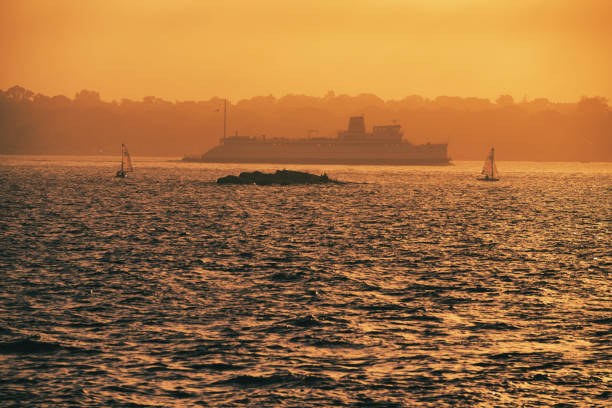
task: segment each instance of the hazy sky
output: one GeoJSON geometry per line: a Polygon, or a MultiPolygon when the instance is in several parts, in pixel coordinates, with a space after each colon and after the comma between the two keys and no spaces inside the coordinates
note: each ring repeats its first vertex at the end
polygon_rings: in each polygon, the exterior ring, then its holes
{"type": "Polygon", "coordinates": [[[583,95],[612,97],[612,0],[599,0],[203,0],[0,0],[0,47],[3,61],[0,71],[0,88],[5,89],[16,84],[47,95],[64,94],[71,97],[80,89],[98,90],[105,100],[153,95],[171,100],[199,100],[217,96],[239,99],[258,95],[298,93],[319,96],[330,90],[345,94],[374,93],[385,99],[417,94],[432,98],[439,95],[495,97],[508,92],[516,99],[546,97],[556,101],[576,101],[583,95]]]}

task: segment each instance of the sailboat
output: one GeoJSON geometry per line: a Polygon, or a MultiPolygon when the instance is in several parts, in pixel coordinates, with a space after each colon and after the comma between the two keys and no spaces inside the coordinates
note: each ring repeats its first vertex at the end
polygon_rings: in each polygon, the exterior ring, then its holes
{"type": "Polygon", "coordinates": [[[484,181],[498,181],[499,179],[498,172],[495,164],[494,153],[494,148],[492,147],[486,159],[481,173],[484,176],[477,180],[484,181]]]}
{"type": "Polygon", "coordinates": [[[133,167],[132,165],[130,156],[125,144],[122,144],[121,150],[122,148],[121,169],[116,173],[116,177],[120,178],[124,178],[126,177],[128,172],[133,171],[133,167]]]}

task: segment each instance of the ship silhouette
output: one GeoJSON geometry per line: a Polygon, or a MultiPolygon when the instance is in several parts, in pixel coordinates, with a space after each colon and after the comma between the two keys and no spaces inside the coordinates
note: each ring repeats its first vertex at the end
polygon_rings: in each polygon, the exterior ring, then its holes
{"type": "Polygon", "coordinates": [[[315,138],[274,138],[242,136],[237,134],[222,138],[219,145],[214,147],[200,157],[187,157],[182,160],[189,161],[215,163],[275,163],[298,164],[340,164],[363,165],[448,165],[450,160],[447,155],[447,143],[433,144],[429,143],[416,145],[404,140],[400,125],[373,126],[372,132],[366,132],[364,116],[356,116],[349,119],[348,129],[339,132],[336,138],[313,137],[315,138]]]}

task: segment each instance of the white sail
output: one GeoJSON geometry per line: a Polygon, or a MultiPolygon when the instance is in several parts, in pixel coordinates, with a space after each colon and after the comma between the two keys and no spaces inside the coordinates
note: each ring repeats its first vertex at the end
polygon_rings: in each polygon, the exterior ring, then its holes
{"type": "Polygon", "coordinates": [[[123,147],[124,151],[123,158],[123,170],[126,172],[132,171],[134,170],[132,165],[131,158],[127,149],[124,144],[123,147]]]}
{"type": "Polygon", "coordinates": [[[490,179],[497,179],[498,177],[498,172],[495,164],[494,155],[494,148],[492,148],[488,155],[486,159],[481,173],[490,179]]]}

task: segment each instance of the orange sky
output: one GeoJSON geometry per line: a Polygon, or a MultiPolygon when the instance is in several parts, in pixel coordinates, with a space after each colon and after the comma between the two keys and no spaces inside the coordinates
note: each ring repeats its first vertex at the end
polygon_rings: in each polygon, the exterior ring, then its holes
{"type": "Polygon", "coordinates": [[[80,89],[99,90],[103,99],[138,98],[151,94],[169,100],[199,100],[222,95],[234,100],[258,95],[298,93],[319,96],[330,90],[346,94],[374,93],[387,100],[413,94],[429,97],[445,95],[495,98],[507,92],[517,99],[543,97],[558,101],[577,101],[582,95],[612,97],[612,0],[311,0],[305,1],[261,0],[0,0],[0,48],[4,57],[0,72],[0,88],[5,89],[16,84],[47,95],[64,94],[71,97],[80,89]]]}

